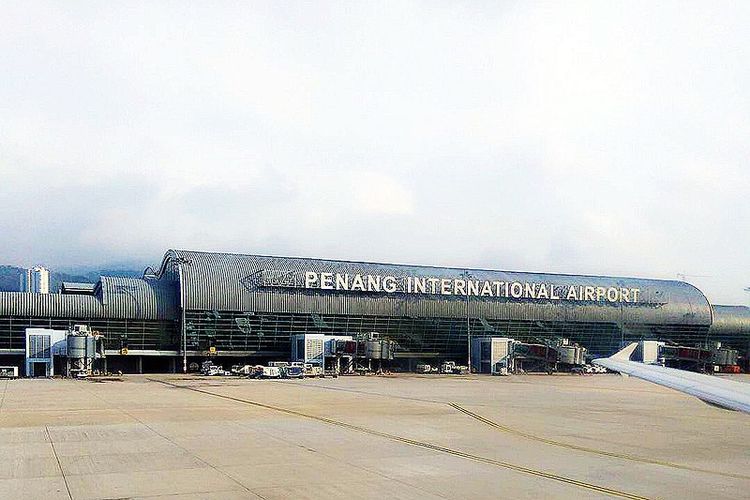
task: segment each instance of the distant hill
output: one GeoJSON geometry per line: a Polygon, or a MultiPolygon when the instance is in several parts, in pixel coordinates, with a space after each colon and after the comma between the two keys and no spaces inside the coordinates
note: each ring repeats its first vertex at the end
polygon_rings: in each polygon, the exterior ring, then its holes
{"type": "Polygon", "coordinates": [[[24,269],[12,266],[2,265],[0,268],[0,291],[19,291],[20,279],[23,270],[24,269]]]}
{"type": "MultiPolygon", "coordinates": [[[[142,270],[124,269],[77,270],[73,269],[66,272],[60,272],[50,269],[50,292],[55,293],[59,291],[60,286],[63,281],[70,282],[94,283],[98,281],[100,276],[142,277],[142,270]]],[[[0,291],[20,291],[20,277],[26,270],[19,267],[4,265],[0,265],[0,291]]]]}

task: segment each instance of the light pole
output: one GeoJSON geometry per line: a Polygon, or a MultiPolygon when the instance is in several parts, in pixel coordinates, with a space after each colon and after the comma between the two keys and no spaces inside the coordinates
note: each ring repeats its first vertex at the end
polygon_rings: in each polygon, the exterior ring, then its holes
{"type": "Polygon", "coordinates": [[[191,262],[185,258],[178,255],[174,260],[178,267],[178,277],[180,297],[181,323],[182,344],[183,364],[183,373],[187,373],[188,369],[187,358],[187,338],[185,320],[186,322],[185,305],[185,297],[183,268],[183,264],[190,264],[191,262]]]}
{"type": "Polygon", "coordinates": [[[468,286],[469,279],[473,277],[467,269],[463,273],[466,279],[465,288],[465,300],[467,335],[467,363],[469,372],[470,374],[472,370],[471,363],[471,338],[470,319],[470,315],[469,300],[470,296],[468,286]]]}

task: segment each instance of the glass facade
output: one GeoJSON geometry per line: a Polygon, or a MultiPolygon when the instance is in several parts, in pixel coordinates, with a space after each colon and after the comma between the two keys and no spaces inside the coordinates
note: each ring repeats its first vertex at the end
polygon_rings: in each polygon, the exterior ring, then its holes
{"type": "Polygon", "coordinates": [[[66,318],[53,318],[0,316],[0,349],[25,349],[25,328],[43,328],[59,330],[67,330],[76,324],[84,324],[106,336],[106,349],[120,349],[122,345],[126,345],[130,349],[153,350],[180,350],[179,326],[177,321],[161,320],[66,318]]]}
{"type": "Polygon", "coordinates": [[[521,341],[534,343],[557,338],[566,338],[585,346],[593,353],[608,354],[618,349],[622,343],[646,339],[667,341],[689,345],[698,345],[712,340],[708,327],[695,325],[620,325],[612,323],[588,323],[499,320],[486,320],[482,318],[470,318],[468,326],[465,318],[422,318],[358,315],[334,315],[279,313],[258,313],[234,311],[187,311],[186,316],[186,334],[189,351],[204,351],[213,346],[220,352],[242,352],[261,356],[288,355],[290,351],[290,340],[294,334],[317,333],[332,335],[353,335],[375,332],[398,343],[400,356],[409,357],[435,357],[449,359],[463,359],[467,353],[467,325],[472,337],[487,336],[509,337],[521,341]]]}

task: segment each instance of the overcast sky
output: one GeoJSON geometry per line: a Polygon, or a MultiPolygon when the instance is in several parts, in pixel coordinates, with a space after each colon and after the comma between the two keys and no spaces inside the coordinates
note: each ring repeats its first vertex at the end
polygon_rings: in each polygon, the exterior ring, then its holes
{"type": "Polygon", "coordinates": [[[177,248],[521,270],[673,278],[682,273],[717,303],[749,303],[750,267],[750,2],[449,2],[119,2],[23,2],[0,3],[0,263],[63,265],[122,263],[158,264],[166,248],[177,248]]]}

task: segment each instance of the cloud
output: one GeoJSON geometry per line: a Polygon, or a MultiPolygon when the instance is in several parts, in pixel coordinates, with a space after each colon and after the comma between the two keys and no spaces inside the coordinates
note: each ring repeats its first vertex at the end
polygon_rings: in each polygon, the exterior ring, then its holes
{"type": "Polygon", "coordinates": [[[132,2],[116,5],[5,2],[0,20],[0,204],[0,261],[18,264],[85,264],[132,259],[154,265],[170,247],[528,270],[675,278],[677,273],[711,277],[693,279],[715,302],[747,302],[750,206],[747,202],[750,110],[746,89],[750,86],[750,7],[745,3],[728,3],[718,10],[701,3],[481,3],[436,5],[417,2],[374,4],[305,3],[195,4],[132,2]]]}

